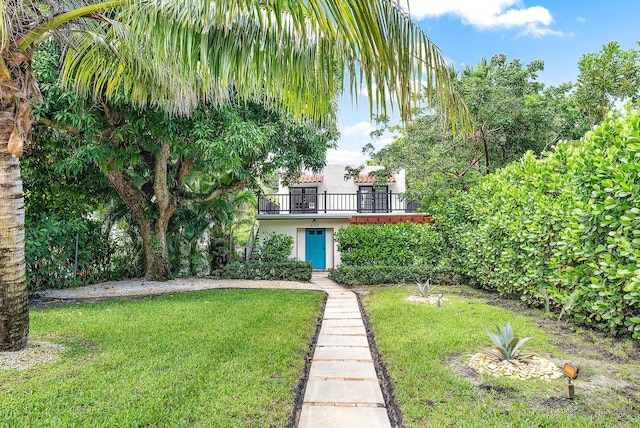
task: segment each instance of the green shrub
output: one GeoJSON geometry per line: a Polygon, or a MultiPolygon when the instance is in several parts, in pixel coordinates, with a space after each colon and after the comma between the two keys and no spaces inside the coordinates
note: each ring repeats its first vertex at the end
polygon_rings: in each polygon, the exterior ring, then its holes
{"type": "Polygon", "coordinates": [[[228,264],[222,269],[214,273],[222,278],[237,279],[266,280],[275,280],[302,281],[307,282],[311,280],[312,274],[312,266],[310,262],[294,260],[290,260],[283,262],[233,262],[228,264]]]}
{"type": "Polygon", "coordinates": [[[263,238],[261,238],[261,243],[258,249],[258,261],[269,263],[274,262],[287,262],[289,259],[293,249],[293,237],[285,234],[270,233],[263,238]]]}
{"type": "Polygon", "coordinates": [[[433,268],[422,266],[348,266],[343,264],[329,273],[329,278],[339,283],[349,286],[375,285],[384,284],[403,284],[414,283],[421,281],[425,278],[432,278],[436,275],[433,268]]]}
{"type": "Polygon", "coordinates": [[[583,323],[617,335],[627,331],[640,338],[640,115],[637,111],[628,113],[624,118],[610,118],[576,143],[560,142],[552,152],[537,160],[532,153],[484,178],[467,194],[462,193],[432,210],[437,229],[445,240],[452,267],[472,285],[497,291],[504,295],[518,298],[530,305],[549,308],[583,323]]]}
{"type": "MultiPolygon", "coordinates": [[[[82,218],[72,219],[65,219],[51,213],[31,214],[25,218],[26,227],[25,252],[28,288],[29,292],[50,288],[66,288],[80,285],[120,279],[126,276],[129,272],[122,269],[115,259],[118,248],[109,238],[108,234],[103,231],[101,222],[82,218]],[[78,264],[74,279],[76,236],[78,236],[78,264]]],[[[131,259],[130,254],[126,259],[131,259]]]]}
{"type": "Polygon", "coordinates": [[[348,266],[399,266],[422,265],[434,265],[438,263],[442,255],[444,242],[440,234],[435,231],[430,224],[401,223],[400,224],[378,225],[356,225],[338,230],[335,237],[341,256],[341,264],[348,266]]]}

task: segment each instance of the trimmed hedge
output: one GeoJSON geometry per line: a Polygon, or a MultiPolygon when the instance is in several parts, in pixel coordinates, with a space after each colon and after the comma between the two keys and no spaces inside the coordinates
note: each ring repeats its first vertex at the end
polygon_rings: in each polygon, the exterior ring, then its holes
{"type": "Polygon", "coordinates": [[[221,270],[217,272],[219,276],[230,279],[272,280],[302,281],[307,282],[311,280],[312,274],[312,266],[310,262],[293,260],[282,262],[233,262],[228,264],[221,270]]]}
{"type": "Polygon", "coordinates": [[[636,110],[621,118],[611,117],[576,143],[560,142],[553,152],[538,160],[531,154],[485,178],[467,194],[461,194],[433,210],[437,228],[445,237],[451,256],[452,266],[474,286],[496,290],[504,295],[516,297],[533,306],[545,306],[580,322],[614,334],[629,332],[636,338],[640,337],[640,115],[636,110]]]}
{"type": "Polygon", "coordinates": [[[443,270],[441,266],[445,242],[441,235],[428,224],[401,223],[382,225],[354,225],[348,228],[340,228],[335,236],[341,256],[341,265],[330,273],[330,278],[340,283],[352,286],[361,285],[414,283],[428,279],[439,280],[443,270]]]}
{"type": "Polygon", "coordinates": [[[433,278],[434,270],[420,266],[346,266],[342,265],[329,273],[329,278],[339,283],[351,286],[356,286],[386,284],[400,284],[422,282],[429,278],[433,278]]]}
{"type": "Polygon", "coordinates": [[[335,237],[341,256],[341,264],[349,266],[393,266],[432,265],[440,259],[444,246],[444,241],[440,235],[434,231],[430,224],[400,223],[398,224],[376,225],[356,225],[338,230],[335,237]]]}

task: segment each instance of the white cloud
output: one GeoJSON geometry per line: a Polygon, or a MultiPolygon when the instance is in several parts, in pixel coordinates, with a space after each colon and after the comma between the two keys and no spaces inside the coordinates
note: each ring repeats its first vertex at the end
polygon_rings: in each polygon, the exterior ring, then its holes
{"type": "Polygon", "coordinates": [[[377,151],[393,141],[393,136],[388,132],[383,133],[380,137],[371,138],[370,133],[376,130],[376,125],[368,121],[361,121],[351,125],[344,126],[340,131],[339,148],[327,151],[327,163],[358,164],[363,164],[369,157],[361,152],[362,148],[368,144],[372,144],[377,151]]]}
{"type": "Polygon", "coordinates": [[[541,27],[534,24],[530,24],[532,25],[527,25],[525,29],[518,35],[523,36],[531,35],[535,37],[542,37],[550,35],[553,36],[562,36],[564,33],[557,31],[553,30],[547,27],[541,27]]]}
{"type": "Polygon", "coordinates": [[[365,134],[368,139],[370,133],[375,130],[371,122],[365,121],[361,121],[355,124],[347,126],[341,129],[341,138],[347,137],[351,137],[356,136],[360,138],[365,134]]]}
{"type": "Polygon", "coordinates": [[[576,21],[580,23],[585,23],[586,21],[587,20],[583,17],[580,16],[576,17],[576,21]]]}
{"type": "MultiPolygon", "coordinates": [[[[546,28],[553,22],[553,18],[549,10],[541,6],[525,7],[523,0],[452,0],[437,2],[421,0],[409,0],[409,9],[412,17],[416,19],[433,18],[448,15],[458,16],[466,24],[481,30],[492,29],[508,29],[522,27],[526,28],[524,33],[537,36],[546,35],[558,35],[562,33],[546,28]]],[[[406,6],[407,0],[403,0],[406,6]]]]}
{"type": "Polygon", "coordinates": [[[366,156],[361,153],[362,152],[356,151],[348,150],[340,148],[332,149],[327,151],[327,164],[341,164],[356,165],[360,165],[364,164],[366,160],[366,156]]]}

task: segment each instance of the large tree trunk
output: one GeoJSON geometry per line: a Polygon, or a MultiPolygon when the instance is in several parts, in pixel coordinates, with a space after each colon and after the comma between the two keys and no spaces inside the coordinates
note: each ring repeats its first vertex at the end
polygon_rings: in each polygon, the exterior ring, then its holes
{"type": "Polygon", "coordinates": [[[158,224],[152,225],[147,222],[148,227],[141,229],[141,235],[143,242],[143,253],[145,273],[145,279],[152,281],[165,281],[171,279],[172,275],[170,270],[168,250],[166,242],[166,228],[159,227],[158,224]]]}
{"type": "Polygon", "coordinates": [[[143,243],[143,255],[145,279],[156,281],[165,281],[171,278],[171,274],[166,236],[168,224],[177,207],[175,199],[170,196],[167,184],[167,165],[170,148],[168,144],[162,144],[159,152],[156,156],[154,167],[154,192],[156,207],[153,207],[141,189],[137,188],[128,176],[126,172],[117,170],[115,161],[110,162],[110,170],[105,173],[114,188],[133,215],[138,225],[143,243]],[[154,212],[149,216],[144,213],[154,212]]]}
{"type": "Polygon", "coordinates": [[[144,271],[145,279],[156,281],[165,281],[171,278],[168,251],[166,243],[166,221],[162,225],[158,220],[153,221],[144,214],[151,210],[142,191],[135,186],[128,177],[126,172],[118,171],[114,169],[105,173],[112,185],[131,212],[139,228],[143,244],[143,253],[144,271]]]}

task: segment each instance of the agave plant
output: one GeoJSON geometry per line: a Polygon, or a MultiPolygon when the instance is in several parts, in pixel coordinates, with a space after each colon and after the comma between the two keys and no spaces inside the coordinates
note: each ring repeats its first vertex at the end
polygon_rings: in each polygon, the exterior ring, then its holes
{"type": "Polygon", "coordinates": [[[525,360],[536,354],[520,354],[520,348],[532,337],[523,337],[525,338],[514,337],[512,329],[508,321],[503,331],[497,324],[497,334],[495,334],[486,329],[485,330],[493,342],[494,348],[480,348],[485,352],[501,360],[525,360]]]}
{"type": "Polygon", "coordinates": [[[426,281],[422,283],[418,281],[416,284],[418,288],[418,294],[423,297],[429,297],[437,287],[436,285],[431,286],[429,278],[426,281]]]}

